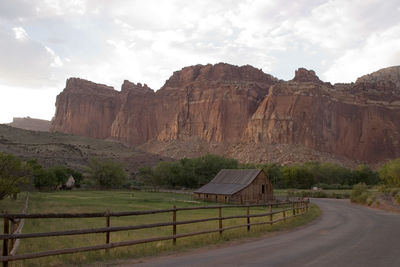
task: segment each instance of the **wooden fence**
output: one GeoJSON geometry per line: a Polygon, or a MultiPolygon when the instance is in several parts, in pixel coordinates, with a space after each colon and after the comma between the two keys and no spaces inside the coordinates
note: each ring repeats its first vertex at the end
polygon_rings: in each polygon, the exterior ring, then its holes
{"type": "Polygon", "coordinates": [[[219,232],[220,235],[225,231],[245,227],[250,231],[251,227],[255,225],[272,224],[303,214],[308,210],[309,200],[298,200],[276,203],[244,205],[229,205],[209,206],[178,208],[174,207],[170,209],[126,212],[112,212],[108,211],[99,213],[61,213],[29,214],[23,213],[15,214],[1,213],[0,218],[4,218],[4,234],[0,234],[0,240],[3,240],[3,252],[0,258],[0,262],[3,262],[3,266],[8,266],[8,261],[13,261],[65,254],[114,248],[158,241],[172,240],[173,244],[176,244],[176,240],[180,238],[198,235],[219,232]],[[15,244],[19,243],[20,239],[74,235],[93,234],[95,233],[105,233],[105,244],[73,248],[68,248],[15,255],[16,251],[15,244]],[[21,231],[9,231],[10,220],[14,224],[18,221],[23,223],[23,219],[64,218],[94,218],[97,217],[105,217],[106,227],[86,229],[33,233],[21,233],[21,231]],[[110,243],[110,233],[119,231],[136,230],[161,227],[172,226],[172,235],[119,242],[110,243]],[[110,217],[134,216],[155,214],[172,213],[172,221],[148,224],[111,227],[110,223],[110,217]],[[202,209],[213,209],[218,210],[218,217],[204,218],[200,219],[177,221],[177,212],[196,210],[202,209]],[[217,221],[219,226],[215,229],[186,233],[177,234],[177,226],[196,223],[207,222],[210,221],[217,221]],[[222,209],[228,209],[231,208],[245,208],[246,215],[222,216],[222,209]],[[238,219],[241,218],[246,219],[246,223],[225,227],[223,227],[223,220],[238,219]],[[268,211],[263,213],[250,214],[250,207],[266,207],[268,211]],[[257,217],[266,217],[267,220],[260,222],[251,222],[251,218],[257,217]],[[282,213],[280,217],[273,220],[273,215],[282,213]],[[280,208],[273,211],[273,207],[280,208]],[[10,242],[13,246],[9,247],[10,242]]]}

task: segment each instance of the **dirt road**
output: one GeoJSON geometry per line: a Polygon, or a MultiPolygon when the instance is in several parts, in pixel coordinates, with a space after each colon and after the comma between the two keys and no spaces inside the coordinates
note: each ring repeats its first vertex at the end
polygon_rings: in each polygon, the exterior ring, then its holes
{"type": "Polygon", "coordinates": [[[213,250],[181,254],[176,256],[169,256],[149,259],[134,266],[206,266],[210,267],[223,266],[320,266],[324,267],[335,266],[400,266],[400,215],[370,209],[352,204],[344,200],[316,199],[311,201],[320,206],[323,212],[322,216],[314,223],[306,227],[287,233],[259,240],[236,245],[219,248],[213,250]]]}

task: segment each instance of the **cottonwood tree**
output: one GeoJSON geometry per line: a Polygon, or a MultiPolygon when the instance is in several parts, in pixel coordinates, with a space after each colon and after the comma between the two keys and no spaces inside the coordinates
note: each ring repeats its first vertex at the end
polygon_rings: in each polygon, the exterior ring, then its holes
{"type": "Polygon", "coordinates": [[[0,152],[0,200],[5,198],[10,195],[19,193],[23,184],[27,182],[30,177],[32,172],[30,167],[27,163],[20,159],[10,154],[0,152]]]}
{"type": "Polygon", "coordinates": [[[128,178],[128,175],[124,168],[120,163],[107,159],[93,159],[89,162],[88,169],[88,178],[95,182],[98,187],[105,189],[112,188],[116,188],[120,187],[126,183],[128,178]]]}

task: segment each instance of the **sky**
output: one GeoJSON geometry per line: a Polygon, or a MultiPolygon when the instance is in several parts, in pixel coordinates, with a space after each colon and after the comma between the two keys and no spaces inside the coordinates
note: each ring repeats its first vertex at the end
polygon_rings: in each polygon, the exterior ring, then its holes
{"type": "Polygon", "coordinates": [[[207,0],[197,1],[175,0],[0,0],[0,123],[11,122],[13,117],[30,117],[50,120],[54,116],[56,96],[64,89],[66,78],[78,77],[109,85],[119,90],[124,79],[137,83],[145,83],[154,90],[159,89],[173,72],[190,65],[225,62],[236,65],[251,65],[284,80],[292,79],[297,68],[302,67],[313,69],[322,80],[330,82],[354,82],[358,77],[389,66],[400,65],[400,0],[339,0],[335,1],[315,0],[280,1],[276,0],[207,0]]]}

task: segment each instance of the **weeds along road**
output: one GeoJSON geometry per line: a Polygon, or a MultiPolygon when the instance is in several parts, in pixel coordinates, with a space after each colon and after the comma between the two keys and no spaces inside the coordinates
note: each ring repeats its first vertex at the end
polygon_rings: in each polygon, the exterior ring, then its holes
{"type": "Polygon", "coordinates": [[[174,256],[147,259],[135,266],[207,266],[211,267],[222,266],[320,266],[324,267],[333,266],[363,266],[400,266],[400,215],[370,209],[356,205],[344,200],[316,199],[311,201],[318,205],[323,212],[320,218],[310,225],[287,233],[255,241],[198,252],[184,253],[174,256]]]}

